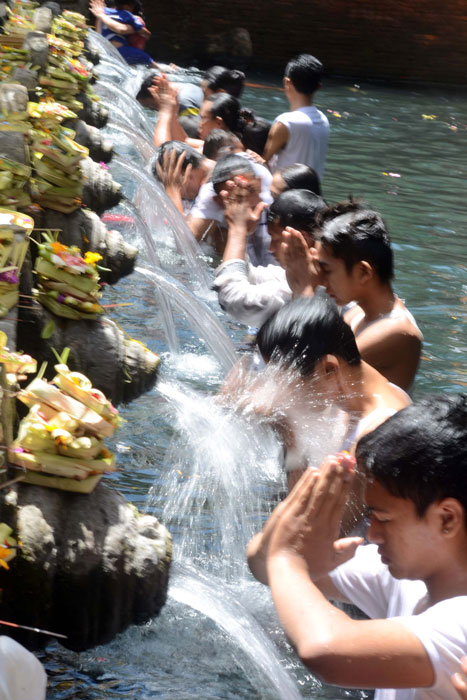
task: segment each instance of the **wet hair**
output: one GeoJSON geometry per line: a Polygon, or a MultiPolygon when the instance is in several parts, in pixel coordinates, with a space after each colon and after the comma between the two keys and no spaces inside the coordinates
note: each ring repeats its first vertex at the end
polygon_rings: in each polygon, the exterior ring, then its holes
{"type": "Polygon", "coordinates": [[[326,207],[324,200],[313,192],[304,189],[284,190],[269,207],[267,218],[269,223],[279,218],[279,224],[284,227],[289,226],[313,235],[317,227],[316,218],[319,212],[326,207]]]}
{"type": "Polygon", "coordinates": [[[249,149],[262,156],[271,126],[270,122],[260,117],[256,117],[252,111],[243,109],[241,115],[245,123],[242,132],[241,140],[245,149],[249,149]]]}
{"type": "Polygon", "coordinates": [[[231,132],[226,131],[222,129],[213,129],[205,139],[203,147],[203,154],[204,156],[213,160],[217,160],[220,152],[222,151],[223,155],[227,155],[233,152],[233,149],[240,144],[239,139],[231,132]]]}
{"type": "Polygon", "coordinates": [[[219,93],[207,98],[207,101],[210,102],[210,113],[212,118],[218,117],[222,118],[227,128],[234,133],[241,131],[243,127],[243,122],[240,113],[241,110],[239,101],[234,97],[225,93],[219,93]]]}
{"type": "Polygon", "coordinates": [[[245,78],[245,74],[238,70],[230,70],[221,66],[211,66],[205,73],[203,78],[206,82],[208,88],[214,92],[219,90],[223,90],[230,95],[236,98],[240,97],[243,89],[245,78]]]}
{"type": "Polygon", "coordinates": [[[393,277],[393,254],[385,224],[379,213],[371,210],[361,209],[336,216],[324,224],[320,236],[320,240],[323,246],[331,251],[333,256],[343,260],[346,269],[350,272],[355,264],[363,260],[370,264],[382,282],[389,282],[393,277]]]}
{"type": "Polygon", "coordinates": [[[175,151],[177,154],[177,158],[180,154],[185,153],[185,158],[183,163],[182,170],[184,172],[187,166],[191,165],[193,169],[201,167],[204,157],[189,145],[183,142],[177,141],[167,141],[160,146],[157,150],[153,165],[153,174],[158,180],[157,163],[163,168],[165,153],[175,151]]]}
{"type": "Polygon", "coordinates": [[[179,116],[178,121],[180,125],[183,129],[189,138],[199,139],[200,119],[199,115],[193,114],[186,114],[188,115],[179,116]]]}
{"type": "Polygon", "coordinates": [[[294,189],[305,189],[315,193],[321,196],[321,189],[319,177],[314,169],[304,164],[296,163],[282,168],[279,172],[287,186],[287,190],[294,189]]]}
{"type": "Polygon", "coordinates": [[[357,444],[356,455],[358,466],[368,476],[373,478],[395,497],[409,499],[414,503],[418,516],[422,517],[430,505],[445,498],[453,498],[459,501],[467,513],[467,393],[455,395],[426,397],[395,414],[374,430],[361,438],[357,444]]]}
{"type": "Polygon", "coordinates": [[[282,307],[262,325],[257,336],[258,347],[265,360],[274,363],[282,363],[298,371],[301,376],[309,376],[314,372],[316,364],[326,355],[330,354],[342,359],[351,365],[359,365],[361,360],[353,332],[343,319],[334,301],[323,292],[315,294],[313,298],[307,297],[297,298],[282,307]]]}
{"type": "Polygon", "coordinates": [[[233,154],[225,156],[219,160],[213,170],[211,177],[211,181],[217,194],[223,189],[223,184],[228,180],[238,175],[255,175],[255,172],[249,160],[242,156],[233,154]]]}
{"type": "Polygon", "coordinates": [[[139,90],[136,96],[136,100],[146,99],[152,96],[150,95],[149,89],[153,84],[154,78],[159,75],[159,72],[151,71],[145,78],[142,82],[139,90]]]}
{"type": "Polygon", "coordinates": [[[310,95],[320,86],[324,70],[321,62],[316,58],[309,54],[301,54],[289,61],[286,67],[284,75],[290,79],[295,89],[300,93],[310,95]]]}

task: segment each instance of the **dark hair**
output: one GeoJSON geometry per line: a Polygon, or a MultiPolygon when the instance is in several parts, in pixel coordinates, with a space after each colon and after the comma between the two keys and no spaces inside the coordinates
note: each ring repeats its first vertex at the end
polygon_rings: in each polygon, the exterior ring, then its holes
{"type": "Polygon", "coordinates": [[[287,186],[287,190],[294,189],[305,189],[315,193],[321,196],[321,189],[319,177],[314,169],[304,164],[296,163],[282,168],[279,172],[287,186]]]}
{"type": "Polygon", "coordinates": [[[243,128],[241,139],[245,149],[249,149],[262,156],[271,126],[270,122],[260,117],[256,117],[250,110],[246,114],[246,110],[242,110],[241,115],[244,120],[245,124],[243,128]]]}
{"type": "Polygon", "coordinates": [[[290,60],[285,69],[285,77],[288,77],[297,91],[304,94],[310,95],[315,92],[320,85],[324,70],[321,62],[316,58],[309,54],[302,54],[290,60]]]}
{"type": "Polygon", "coordinates": [[[219,153],[222,149],[224,155],[228,155],[229,149],[231,153],[233,148],[240,143],[239,139],[231,132],[226,131],[222,129],[212,129],[204,141],[203,150],[203,155],[209,159],[216,160],[219,153]]]}
{"type": "Polygon", "coordinates": [[[151,71],[144,79],[141,84],[138,92],[136,96],[136,100],[146,99],[152,96],[150,95],[149,89],[153,84],[154,78],[160,74],[156,71],[151,71]]]}
{"type": "Polygon", "coordinates": [[[174,151],[177,153],[177,158],[180,154],[185,153],[185,157],[182,169],[183,173],[187,166],[191,165],[193,169],[201,167],[204,157],[189,145],[183,142],[177,141],[166,141],[157,149],[155,159],[153,165],[153,174],[158,180],[157,163],[162,167],[164,166],[164,158],[166,153],[174,151]]]}
{"type": "Polygon", "coordinates": [[[199,115],[193,114],[186,114],[178,117],[178,122],[189,138],[199,139],[200,119],[199,115]]]}
{"type": "Polygon", "coordinates": [[[284,190],[269,207],[267,218],[269,222],[279,219],[279,224],[284,227],[291,226],[302,231],[313,234],[316,229],[316,219],[317,215],[326,205],[323,199],[311,191],[303,189],[284,190]]]}
{"type": "Polygon", "coordinates": [[[238,100],[230,95],[225,93],[219,93],[207,98],[210,103],[210,113],[213,118],[218,117],[222,118],[228,129],[235,133],[241,130],[243,124],[240,117],[240,104],[238,100]]]}
{"type": "Polygon", "coordinates": [[[421,518],[431,504],[445,498],[455,498],[461,503],[467,514],[467,393],[457,395],[427,397],[405,408],[391,417],[373,431],[362,437],[357,444],[356,455],[358,466],[369,476],[375,479],[393,496],[411,500],[421,518]]]}
{"type": "Polygon", "coordinates": [[[265,360],[275,363],[283,363],[295,369],[303,376],[312,374],[318,361],[328,354],[334,355],[353,365],[360,365],[360,356],[352,330],[344,321],[334,301],[323,292],[311,297],[298,298],[283,306],[262,325],[257,336],[258,347],[265,360]]]}
{"type": "Polygon", "coordinates": [[[238,175],[250,174],[255,175],[255,172],[249,160],[243,156],[232,154],[224,157],[219,160],[214,168],[211,176],[211,180],[215,191],[218,195],[222,188],[223,184],[228,180],[238,175]]]}
{"type": "Polygon", "coordinates": [[[225,90],[225,92],[236,98],[240,97],[244,84],[245,78],[245,74],[238,70],[230,70],[221,66],[211,66],[205,73],[203,78],[206,82],[209,89],[215,92],[219,90],[225,90]]]}
{"type": "Polygon", "coordinates": [[[327,221],[321,231],[320,240],[325,248],[330,248],[333,256],[343,260],[346,268],[349,272],[355,264],[363,260],[370,263],[382,282],[389,282],[393,276],[393,255],[388,234],[384,223],[381,217],[376,211],[361,209],[348,213],[339,215],[327,221]]]}

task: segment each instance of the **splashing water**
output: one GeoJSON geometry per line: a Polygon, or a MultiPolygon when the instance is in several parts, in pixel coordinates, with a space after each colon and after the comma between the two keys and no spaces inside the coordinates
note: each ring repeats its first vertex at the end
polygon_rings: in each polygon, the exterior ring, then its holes
{"type": "Polygon", "coordinates": [[[221,404],[218,398],[205,395],[171,383],[160,383],[157,390],[168,402],[173,412],[178,435],[166,454],[166,463],[172,467],[167,476],[163,520],[177,536],[177,560],[193,561],[227,580],[239,580],[247,575],[245,556],[246,545],[251,537],[261,529],[264,513],[263,496],[268,487],[274,492],[280,479],[278,455],[281,449],[271,430],[247,420],[221,404]]]}

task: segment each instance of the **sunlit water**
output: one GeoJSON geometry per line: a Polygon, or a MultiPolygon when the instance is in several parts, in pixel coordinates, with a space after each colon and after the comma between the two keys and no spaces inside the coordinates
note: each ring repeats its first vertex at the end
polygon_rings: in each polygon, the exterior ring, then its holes
{"type": "MultiPolygon", "coordinates": [[[[232,344],[242,354],[246,328],[224,316],[212,294],[202,293],[206,317],[200,318],[193,296],[199,292],[199,275],[216,266],[209,250],[194,253],[204,272],[195,275],[181,253],[179,240],[167,233],[168,221],[164,207],[149,211],[146,177],[127,179],[123,176],[124,193],[131,200],[112,211],[125,214],[129,220],[115,224],[129,241],[142,246],[139,266],[152,271],[130,276],[106,292],[106,304],[131,303],[111,310],[111,316],[132,335],[163,356],[159,386],[121,411],[127,421],[113,441],[121,471],[107,478],[141,510],[148,509],[168,525],[174,536],[174,563],[168,602],[160,616],[142,627],[133,627],[108,645],[77,655],[52,645],[45,658],[52,685],[49,698],[200,700],[206,698],[369,698],[368,693],[323,687],[298,662],[281,633],[266,589],[251,580],[245,566],[244,549],[249,537],[257,530],[285,488],[278,461],[279,447],[269,427],[254,428],[246,415],[235,414],[213,398],[232,359],[232,344]],[[159,274],[163,293],[172,298],[173,317],[180,353],[169,352],[164,319],[154,281],[159,274]],[[157,267],[147,247],[148,232],[156,243],[157,267]],[[145,196],[139,216],[131,217],[145,196]]],[[[396,290],[416,316],[426,340],[414,394],[465,389],[467,275],[465,211],[467,124],[466,97],[429,90],[399,90],[375,86],[331,83],[318,95],[318,106],[328,112],[332,133],[323,194],[329,202],[354,194],[382,212],[390,228],[396,256],[396,290]]],[[[283,94],[277,90],[247,89],[243,102],[269,119],[287,108],[283,94]]],[[[123,137],[116,148],[120,157],[147,171],[147,154],[123,137]]],[[[120,66],[109,62],[105,79],[118,80],[120,66]]],[[[111,135],[117,140],[122,121],[111,135]]],[[[119,180],[117,159],[114,175],[119,180]]]]}

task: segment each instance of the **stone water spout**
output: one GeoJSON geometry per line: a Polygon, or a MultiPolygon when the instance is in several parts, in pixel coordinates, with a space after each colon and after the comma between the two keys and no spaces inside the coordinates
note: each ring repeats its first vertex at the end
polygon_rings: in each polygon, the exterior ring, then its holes
{"type": "MultiPolygon", "coordinates": [[[[3,595],[0,604],[0,614],[3,618],[64,634],[68,638],[61,641],[64,646],[79,651],[107,642],[131,624],[145,622],[158,613],[165,602],[171,553],[171,536],[155,517],[140,514],[116,491],[100,483],[90,495],[67,493],[25,484],[19,484],[2,493],[0,499],[0,519],[12,527],[22,545],[10,570],[2,582],[3,595]]],[[[13,636],[31,649],[47,644],[47,636],[23,632],[13,636]]]]}
{"type": "Polygon", "coordinates": [[[114,284],[123,277],[132,273],[138,252],[137,248],[127,243],[119,232],[114,230],[109,230],[96,214],[89,209],[80,209],[69,215],[51,210],[45,210],[36,220],[36,226],[45,229],[61,229],[60,240],[67,245],[79,247],[83,253],[89,251],[97,252],[103,256],[100,266],[107,269],[100,272],[100,278],[103,282],[114,284]]]}
{"type": "Polygon", "coordinates": [[[90,157],[95,161],[107,163],[111,160],[113,153],[113,143],[104,137],[97,128],[85,123],[83,120],[77,120],[70,125],[75,131],[75,141],[81,145],[88,148],[90,157]]]}

